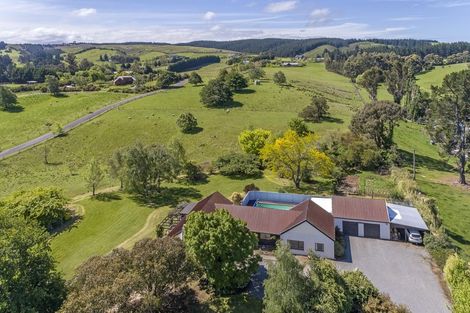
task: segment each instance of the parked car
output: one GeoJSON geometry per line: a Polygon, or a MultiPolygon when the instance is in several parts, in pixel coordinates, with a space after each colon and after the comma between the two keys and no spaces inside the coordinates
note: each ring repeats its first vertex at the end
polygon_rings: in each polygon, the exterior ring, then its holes
{"type": "Polygon", "coordinates": [[[412,243],[418,244],[422,244],[423,243],[423,239],[420,232],[416,230],[410,229],[406,229],[406,236],[408,241],[412,243]]]}

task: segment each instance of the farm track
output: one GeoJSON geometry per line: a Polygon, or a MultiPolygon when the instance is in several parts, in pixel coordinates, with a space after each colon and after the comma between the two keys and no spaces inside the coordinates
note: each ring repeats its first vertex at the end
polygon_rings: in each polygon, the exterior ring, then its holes
{"type": "MultiPolygon", "coordinates": [[[[158,93],[165,90],[158,90],[143,94],[142,94],[110,104],[84,116],[71,122],[67,124],[63,127],[63,131],[66,133],[77,127],[86,123],[97,117],[98,117],[110,111],[126,104],[158,93]]],[[[45,134],[21,144],[5,150],[0,152],[0,160],[8,157],[28,149],[53,138],[58,136],[52,132],[50,132],[45,134]]],[[[171,86],[174,87],[183,87],[187,82],[187,80],[183,80],[171,86]]]]}

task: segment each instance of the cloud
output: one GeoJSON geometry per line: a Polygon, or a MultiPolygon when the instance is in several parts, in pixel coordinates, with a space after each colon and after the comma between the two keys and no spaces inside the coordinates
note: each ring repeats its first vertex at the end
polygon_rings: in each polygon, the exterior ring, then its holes
{"type": "Polygon", "coordinates": [[[217,14],[211,11],[207,11],[204,15],[203,18],[204,20],[208,20],[208,21],[213,19],[216,15],[217,14]]]}
{"type": "Polygon", "coordinates": [[[310,16],[311,22],[316,24],[321,23],[323,23],[329,20],[330,19],[331,11],[327,8],[323,8],[321,9],[315,9],[315,10],[311,12],[310,16]]]}
{"type": "Polygon", "coordinates": [[[414,21],[423,20],[424,18],[425,17],[411,16],[406,16],[402,17],[398,17],[390,18],[387,20],[392,21],[403,22],[410,21],[414,21]]]}
{"type": "Polygon", "coordinates": [[[297,4],[297,1],[282,1],[280,2],[273,2],[267,5],[265,10],[270,13],[278,13],[283,12],[290,11],[296,8],[297,4]]]}
{"type": "Polygon", "coordinates": [[[98,11],[94,8],[83,8],[76,10],[71,13],[75,16],[82,17],[87,17],[93,15],[95,15],[97,12],[98,11]]]}
{"type": "Polygon", "coordinates": [[[214,25],[216,26],[211,27],[210,30],[213,31],[219,31],[223,28],[219,25],[214,25]]]}

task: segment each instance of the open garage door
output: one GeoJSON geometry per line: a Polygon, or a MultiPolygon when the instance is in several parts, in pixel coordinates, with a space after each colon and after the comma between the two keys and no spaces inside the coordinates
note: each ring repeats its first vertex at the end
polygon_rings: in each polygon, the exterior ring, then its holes
{"type": "Polygon", "coordinates": [[[364,226],[364,237],[373,238],[380,238],[380,225],[376,224],[369,224],[365,223],[364,226]]]}
{"type": "Polygon", "coordinates": [[[346,235],[354,236],[358,236],[358,224],[357,222],[353,222],[343,221],[343,233],[346,235]]]}

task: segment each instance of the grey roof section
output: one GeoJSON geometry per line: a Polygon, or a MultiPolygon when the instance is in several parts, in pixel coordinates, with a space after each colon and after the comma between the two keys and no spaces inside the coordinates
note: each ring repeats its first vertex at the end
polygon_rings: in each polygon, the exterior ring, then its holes
{"type": "Polygon", "coordinates": [[[390,223],[420,230],[429,230],[426,224],[422,218],[420,214],[416,208],[392,203],[387,203],[388,214],[390,219],[390,223]]]}
{"type": "Polygon", "coordinates": [[[198,202],[192,202],[194,203],[190,203],[185,206],[181,212],[181,214],[186,215],[190,213],[197,203],[198,202]]]}

